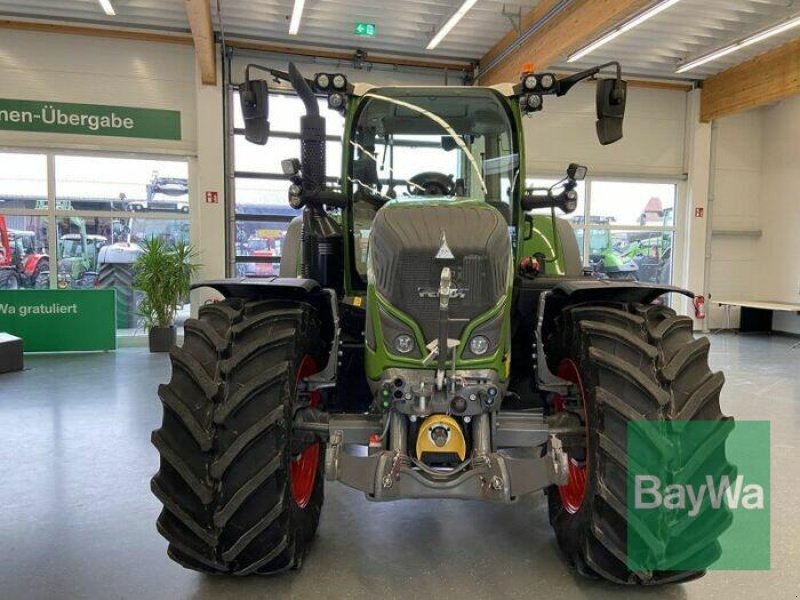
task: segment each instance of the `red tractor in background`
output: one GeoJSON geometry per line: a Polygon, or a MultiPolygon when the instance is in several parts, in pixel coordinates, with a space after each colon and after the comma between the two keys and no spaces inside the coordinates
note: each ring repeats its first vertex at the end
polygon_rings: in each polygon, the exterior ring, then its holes
{"type": "Polygon", "coordinates": [[[17,289],[19,285],[15,267],[13,263],[12,250],[11,242],[6,222],[4,217],[0,215],[0,289],[17,289]]]}
{"type": "Polygon", "coordinates": [[[45,288],[49,286],[49,258],[47,254],[36,248],[36,234],[31,231],[20,231],[9,229],[4,216],[0,215],[0,289],[37,288],[45,288]]]}

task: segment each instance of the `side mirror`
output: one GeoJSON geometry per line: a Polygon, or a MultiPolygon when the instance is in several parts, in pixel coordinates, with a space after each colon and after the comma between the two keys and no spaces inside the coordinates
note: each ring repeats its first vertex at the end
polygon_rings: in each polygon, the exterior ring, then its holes
{"type": "Polygon", "coordinates": [[[627,89],[627,82],[620,79],[598,79],[596,90],[596,107],[597,117],[596,128],[599,141],[603,145],[612,144],[623,137],[622,127],[626,101],[627,89]]]}
{"type": "Polygon", "coordinates": [[[239,86],[240,101],[245,128],[245,137],[249,142],[261,145],[266,144],[269,136],[270,128],[269,124],[268,89],[267,82],[263,80],[247,80],[239,86]]]}

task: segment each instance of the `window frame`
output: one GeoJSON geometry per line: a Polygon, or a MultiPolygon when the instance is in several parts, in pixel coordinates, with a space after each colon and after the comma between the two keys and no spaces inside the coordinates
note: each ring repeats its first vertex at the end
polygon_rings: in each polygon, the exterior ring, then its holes
{"type": "MultiPolygon", "coordinates": [[[[183,162],[187,163],[187,175],[190,199],[193,191],[193,183],[194,157],[181,153],[168,153],[84,150],[73,148],[69,148],[30,146],[0,146],[0,153],[13,154],[30,154],[46,156],[46,210],[25,208],[4,208],[0,203],[0,216],[40,217],[46,219],[48,234],[48,255],[58,260],[58,220],[65,218],[80,218],[86,220],[92,218],[110,219],[121,218],[135,214],[137,218],[157,220],[184,221],[191,224],[191,207],[189,213],[167,212],[130,213],[126,211],[98,210],[71,210],[57,208],[56,156],[80,156],[90,158],[105,158],[183,162]]],[[[58,268],[50,268],[50,276],[49,289],[58,289],[58,268]]]]}

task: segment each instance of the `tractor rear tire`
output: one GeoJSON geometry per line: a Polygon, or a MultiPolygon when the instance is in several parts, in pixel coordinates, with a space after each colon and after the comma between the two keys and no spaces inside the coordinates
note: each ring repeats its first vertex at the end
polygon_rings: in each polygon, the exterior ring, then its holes
{"type": "MultiPolygon", "coordinates": [[[[732,473],[734,468],[725,459],[725,441],[733,426],[732,418],[722,416],[718,399],[725,379],[721,373],[713,373],[708,366],[709,341],[705,338],[694,339],[692,319],[678,315],[669,307],[656,305],[572,306],[563,310],[552,347],[560,349],[550,368],[577,384],[583,407],[572,412],[586,425],[587,437],[577,448],[566,448],[570,458],[570,481],[566,486],[547,488],[549,516],[559,544],[568,561],[583,575],[603,578],[620,584],[649,585],[683,582],[702,576],[705,570],[689,570],[674,562],[675,570],[632,571],[628,567],[628,534],[627,485],[628,475],[627,426],[630,421],[717,421],[708,444],[689,443],[685,438],[664,435],[654,442],[654,448],[671,448],[664,460],[682,457],[666,470],[680,478],[681,468],[690,461],[700,465],[713,465],[722,473],[732,473]]],[[[659,542],[654,552],[668,552],[671,557],[678,548],[703,560],[691,562],[709,565],[720,556],[719,536],[731,523],[731,512],[725,507],[712,524],[701,529],[689,545],[675,537],[689,517],[661,512],[656,518],[664,520],[657,531],[649,531],[640,539],[659,542]]],[[[632,525],[636,536],[642,533],[643,521],[632,525]]]]}
{"type": "Polygon", "coordinates": [[[300,378],[314,373],[324,357],[319,336],[319,315],[311,306],[298,302],[250,301],[235,298],[201,307],[198,319],[188,319],[184,326],[184,345],[171,351],[172,375],[170,382],[158,388],[163,407],[163,425],[153,433],[152,440],[161,455],[160,469],[151,481],[151,489],[164,505],[156,527],[169,543],[168,556],[185,567],[203,572],[235,575],[270,574],[299,567],[317,529],[324,497],[322,444],[304,444],[292,438],[292,417],[298,401],[296,385],[300,378]]]}
{"type": "Polygon", "coordinates": [[[119,263],[119,264],[108,263],[99,265],[99,270],[96,281],[99,288],[111,288],[116,290],[116,302],[117,328],[136,328],[138,319],[137,312],[136,294],[133,288],[133,281],[134,277],[132,264],[119,263]]]}

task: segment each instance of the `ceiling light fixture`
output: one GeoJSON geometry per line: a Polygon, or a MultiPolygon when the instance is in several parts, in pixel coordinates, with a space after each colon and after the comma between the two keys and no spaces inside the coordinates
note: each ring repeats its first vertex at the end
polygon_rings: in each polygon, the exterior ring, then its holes
{"type": "Polygon", "coordinates": [[[644,11],[636,15],[622,24],[569,56],[566,62],[575,62],[626,32],[636,27],[675,4],[680,0],[663,0],[644,11]]]}
{"type": "Polygon", "coordinates": [[[773,36],[784,32],[800,25],[800,15],[795,15],[777,24],[761,30],[749,36],[690,60],[683,63],[676,68],[676,73],[683,73],[748,46],[762,41],[773,36]]]}
{"type": "Polygon", "coordinates": [[[427,50],[433,50],[447,35],[472,7],[476,4],[477,0],[464,0],[460,7],[452,14],[444,24],[434,35],[429,42],[426,47],[427,50]]]}
{"type": "Polygon", "coordinates": [[[110,0],[98,0],[100,4],[106,15],[111,16],[115,16],[116,12],[111,4],[110,0]]]}
{"type": "Polygon", "coordinates": [[[295,0],[289,28],[289,35],[297,35],[299,30],[301,20],[305,2],[305,0],[295,0]]]}

